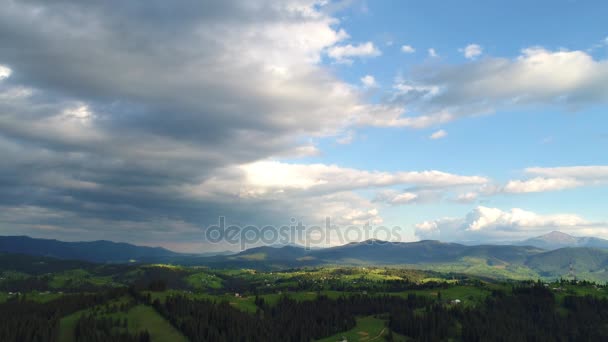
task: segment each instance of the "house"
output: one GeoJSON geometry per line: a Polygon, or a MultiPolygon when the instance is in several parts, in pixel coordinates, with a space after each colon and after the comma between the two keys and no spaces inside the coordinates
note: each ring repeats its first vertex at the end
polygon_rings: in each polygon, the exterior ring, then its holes
{"type": "Polygon", "coordinates": [[[455,300],[451,300],[450,303],[450,304],[455,305],[457,305],[461,303],[461,300],[457,299],[453,299],[455,300]]]}

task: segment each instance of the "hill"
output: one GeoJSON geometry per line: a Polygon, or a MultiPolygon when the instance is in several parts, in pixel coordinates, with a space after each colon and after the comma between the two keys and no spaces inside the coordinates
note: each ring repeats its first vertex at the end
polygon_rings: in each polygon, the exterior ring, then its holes
{"type": "Polygon", "coordinates": [[[581,279],[601,280],[604,281],[608,280],[608,273],[606,270],[608,266],[608,251],[601,249],[579,247],[577,248],[564,248],[543,253],[532,256],[527,260],[526,265],[531,268],[536,270],[542,277],[550,277],[558,275],[566,277],[569,275],[571,266],[577,277],[581,279]]]}
{"type": "Polygon", "coordinates": [[[577,237],[558,231],[554,231],[547,234],[529,239],[516,243],[518,245],[528,245],[550,250],[568,247],[580,247],[603,248],[608,248],[608,240],[594,237],[577,237]]]}
{"type": "Polygon", "coordinates": [[[102,240],[98,241],[82,242],[66,242],[48,239],[40,239],[23,236],[0,236],[0,252],[52,257],[62,259],[70,259],[101,263],[122,263],[135,261],[140,262],[157,262],[173,258],[186,256],[184,254],[176,253],[160,247],[147,247],[137,246],[126,243],[120,243],[102,240]]]}

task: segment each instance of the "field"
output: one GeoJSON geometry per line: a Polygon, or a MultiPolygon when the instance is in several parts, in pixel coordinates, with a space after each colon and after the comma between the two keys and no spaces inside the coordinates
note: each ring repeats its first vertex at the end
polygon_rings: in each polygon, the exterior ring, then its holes
{"type": "MultiPolygon", "coordinates": [[[[98,314],[99,317],[110,317],[116,319],[126,319],[128,323],[127,330],[131,332],[148,331],[152,341],[177,341],[175,342],[188,341],[185,337],[173,327],[151,307],[143,305],[136,305],[126,312],[122,312],[107,314],[98,314]]],[[[95,307],[90,309],[83,310],[63,318],[60,322],[59,339],[60,342],[70,342],[74,341],[74,332],[77,320],[84,315],[91,314],[95,311],[95,307]]],[[[130,298],[122,298],[122,299],[108,303],[110,305],[122,304],[128,302],[130,298]]]]}
{"type": "MultiPolygon", "coordinates": [[[[420,305],[437,304],[445,310],[474,309],[486,305],[486,300],[498,292],[510,296],[515,294],[513,289],[523,286],[539,286],[555,298],[557,312],[568,318],[567,298],[588,296],[599,299],[608,298],[608,288],[601,284],[573,281],[547,282],[504,280],[501,276],[494,279],[457,273],[448,268],[446,273],[399,267],[337,267],[309,267],[270,271],[247,269],[215,269],[204,267],[191,267],[162,264],[148,265],[105,265],[88,268],[65,269],[55,273],[41,272],[34,274],[15,271],[4,271],[1,281],[0,305],[29,301],[42,305],[70,296],[116,291],[122,294],[102,303],[60,316],[57,333],[60,341],[74,341],[76,326],[81,318],[91,317],[97,320],[112,319],[117,325],[109,331],[116,333],[136,334],[147,331],[151,341],[187,341],[185,335],[177,329],[183,322],[173,326],[167,316],[157,309],[168,303],[167,298],[183,298],[187,301],[205,300],[220,309],[225,302],[229,307],[250,317],[266,317],[264,311],[274,310],[281,299],[294,300],[290,306],[315,302],[347,300],[354,298],[368,298],[373,301],[393,297],[402,301],[413,301],[420,305]]],[[[345,338],[349,341],[382,341],[389,336],[395,341],[408,339],[388,327],[390,317],[388,312],[357,314],[355,327],[323,339],[321,341],[337,341],[345,338]]],[[[428,308],[414,310],[416,315],[428,315],[428,308]]],[[[494,267],[508,270],[508,266],[481,266],[477,267],[494,267]]]]}
{"type": "Polygon", "coordinates": [[[350,341],[385,341],[384,336],[386,336],[388,332],[388,328],[386,326],[386,321],[372,316],[357,318],[357,323],[356,327],[348,331],[340,333],[317,341],[321,342],[350,341]]]}

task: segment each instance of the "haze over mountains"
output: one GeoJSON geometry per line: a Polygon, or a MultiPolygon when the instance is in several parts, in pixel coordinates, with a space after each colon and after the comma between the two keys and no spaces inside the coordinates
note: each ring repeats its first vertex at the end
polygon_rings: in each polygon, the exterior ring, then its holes
{"type": "Polygon", "coordinates": [[[559,232],[553,232],[512,245],[479,245],[471,246],[455,243],[447,243],[431,240],[412,242],[389,243],[381,241],[367,241],[329,248],[308,250],[295,246],[265,246],[253,248],[232,255],[184,254],[157,247],[144,247],[106,241],[78,242],[65,242],[54,240],[37,239],[21,236],[0,237],[0,252],[16,254],[22,254],[101,263],[170,263],[186,265],[205,265],[215,267],[234,267],[264,269],[274,269],[292,267],[328,265],[400,265],[424,269],[477,274],[482,276],[524,279],[538,277],[560,277],[569,275],[571,265],[575,268],[578,276],[585,279],[608,280],[608,244],[606,240],[586,237],[575,237],[559,232]]]}

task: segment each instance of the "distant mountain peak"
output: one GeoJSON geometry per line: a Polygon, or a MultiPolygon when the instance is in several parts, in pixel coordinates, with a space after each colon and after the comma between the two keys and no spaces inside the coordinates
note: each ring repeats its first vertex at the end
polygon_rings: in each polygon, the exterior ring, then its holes
{"type": "Polygon", "coordinates": [[[542,235],[536,238],[537,239],[541,239],[549,242],[570,243],[576,243],[579,239],[575,237],[565,233],[558,231],[552,231],[552,232],[542,235]]]}
{"type": "Polygon", "coordinates": [[[574,236],[558,231],[552,231],[552,232],[536,237],[519,242],[518,245],[528,245],[546,249],[555,249],[567,247],[583,247],[604,248],[608,248],[608,240],[595,237],[580,237],[574,236]]]}

